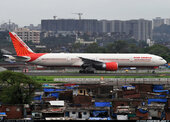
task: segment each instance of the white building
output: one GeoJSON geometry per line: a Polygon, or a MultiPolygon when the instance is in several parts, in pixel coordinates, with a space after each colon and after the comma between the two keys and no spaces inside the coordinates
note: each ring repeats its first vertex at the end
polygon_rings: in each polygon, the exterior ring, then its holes
{"type": "Polygon", "coordinates": [[[165,24],[168,25],[170,25],[170,18],[166,18],[165,20],[165,24]]]}
{"type": "Polygon", "coordinates": [[[149,39],[147,39],[147,43],[149,46],[149,47],[154,45],[154,41],[152,41],[149,39]]]}
{"type": "Polygon", "coordinates": [[[32,43],[40,43],[40,31],[35,30],[31,30],[27,28],[19,28],[17,29],[13,32],[17,33],[17,34],[23,41],[27,42],[28,41],[32,41],[32,43]]]}

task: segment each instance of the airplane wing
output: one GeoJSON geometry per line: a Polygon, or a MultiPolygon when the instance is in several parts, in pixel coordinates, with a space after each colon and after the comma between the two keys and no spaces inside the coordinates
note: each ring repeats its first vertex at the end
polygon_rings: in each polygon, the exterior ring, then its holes
{"type": "Polygon", "coordinates": [[[103,62],[96,60],[86,58],[80,57],[79,57],[84,63],[85,64],[90,64],[99,63],[103,63],[103,62]]]}
{"type": "Polygon", "coordinates": [[[82,69],[83,70],[78,71],[81,73],[85,73],[89,72],[90,73],[94,73],[94,70],[103,70],[112,71],[116,71],[118,68],[118,63],[114,62],[103,62],[99,60],[90,59],[82,57],[78,57],[83,61],[82,67],[81,65],[82,69]]]}

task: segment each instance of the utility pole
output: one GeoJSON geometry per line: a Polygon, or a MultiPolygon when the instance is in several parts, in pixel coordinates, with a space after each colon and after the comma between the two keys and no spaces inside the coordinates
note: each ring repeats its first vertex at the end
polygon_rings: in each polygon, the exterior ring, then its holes
{"type": "Polygon", "coordinates": [[[9,33],[11,31],[10,26],[11,22],[9,18],[9,33]]]}

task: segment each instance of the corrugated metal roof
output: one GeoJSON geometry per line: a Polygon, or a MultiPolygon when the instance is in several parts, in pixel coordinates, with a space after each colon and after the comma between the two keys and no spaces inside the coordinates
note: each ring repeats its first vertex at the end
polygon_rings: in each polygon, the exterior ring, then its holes
{"type": "Polygon", "coordinates": [[[64,106],[64,101],[49,101],[50,105],[55,106],[64,106]]]}

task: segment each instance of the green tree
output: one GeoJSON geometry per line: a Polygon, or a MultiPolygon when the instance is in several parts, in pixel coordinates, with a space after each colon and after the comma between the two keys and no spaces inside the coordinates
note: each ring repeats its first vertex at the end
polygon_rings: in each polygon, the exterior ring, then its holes
{"type": "Polygon", "coordinates": [[[122,40],[117,40],[119,41],[116,41],[107,45],[106,48],[106,52],[113,53],[127,53],[128,51],[128,43],[126,41],[122,40]]]}
{"type": "Polygon", "coordinates": [[[36,89],[40,89],[41,87],[41,85],[33,80],[28,76],[27,76],[22,73],[18,73],[9,71],[5,71],[0,73],[0,84],[1,82],[0,89],[1,89],[0,96],[0,101],[5,104],[29,104],[31,101],[33,96],[36,89]]]}
{"type": "Polygon", "coordinates": [[[97,43],[95,43],[88,45],[84,50],[85,53],[104,53],[105,52],[105,48],[101,47],[99,47],[97,43]]]}
{"type": "Polygon", "coordinates": [[[162,45],[156,44],[152,46],[145,49],[145,53],[148,53],[158,55],[162,57],[167,61],[170,62],[170,49],[162,45]]]}
{"type": "Polygon", "coordinates": [[[0,50],[0,60],[1,62],[3,55],[2,57],[2,52],[0,50]]]}

